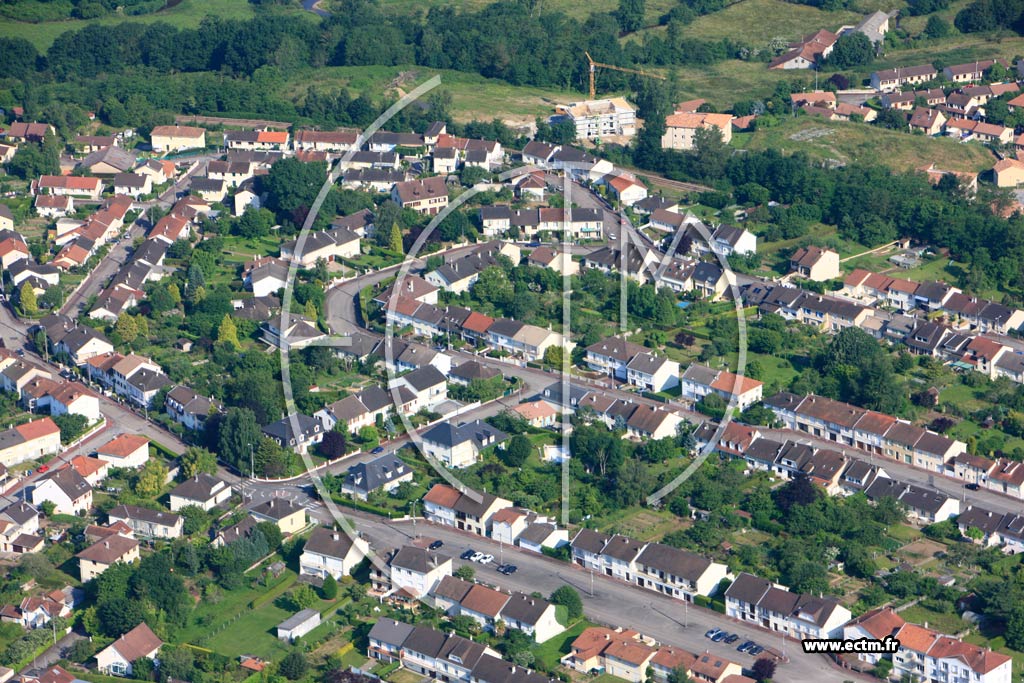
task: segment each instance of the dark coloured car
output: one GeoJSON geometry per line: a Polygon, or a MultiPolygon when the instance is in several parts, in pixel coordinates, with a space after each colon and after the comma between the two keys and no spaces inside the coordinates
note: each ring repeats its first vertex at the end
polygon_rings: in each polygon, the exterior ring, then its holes
{"type": "Polygon", "coordinates": [[[963,486],[969,490],[975,491],[979,489],[979,485],[976,483],[968,483],[963,486]]]}
{"type": "Polygon", "coordinates": [[[371,454],[376,454],[383,453],[385,449],[383,446],[378,446],[371,450],[371,454]]]}
{"type": "Polygon", "coordinates": [[[468,560],[477,552],[472,549],[468,549],[460,555],[460,559],[464,560],[468,560]]]}
{"type": "Polygon", "coordinates": [[[430,550],[436,550],[440,548],[444,545],[442,540],[436,540],[430,544],[429,547],[430,550]]]}
{"type": "Polygon", "coordinates": [[[748,654],[756,656],[764,651],[764,648],[761,646],[756,644],[747,650],[748,654]]]}
{"type": "Polygon", "coordinates": [[[503,565],[498,568],[499,572],[507,576],[513,574],[517,571],[517,566],[509,564],[507,565],[503,565]]]}
{"type": "Polygon", "coordinates": [[[747,640],[737,647],[737,651],[742,652],[747,652],[751,647],[755,646],[755,642],[747,640]]]}
{"type": "Polygon", "coordinates": [[[731,644],[739,640],[740,635],[736,634],[729,634],[724,640],[725,643],[731,644]]]}
{"type": "Polygon", "coordinates": [[[724,631],[720,631],[711,637],[712,642],[720,642],[724,640],[728,634],[728,633],[724,631]]]}

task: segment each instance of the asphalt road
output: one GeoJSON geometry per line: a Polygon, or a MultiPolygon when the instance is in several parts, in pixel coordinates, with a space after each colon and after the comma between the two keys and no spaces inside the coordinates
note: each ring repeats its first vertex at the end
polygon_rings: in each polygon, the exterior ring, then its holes
{"type": "MultiPolygon", "coordinates": [[[[839,670],[821,655],[805,655],[795,641],[756,627],[739,623],[713,611],[695,606],[601,575],[591,576],[590,572],[516,547],[504,546],[490,539],[471,535],[448,527],[426,523],[421,520],[388,522],[346,511],[346,515],[378,552],[409,543],[416,537],[443,540],[442,552],[451,556],[456,567],[468,563],[476,569],[476,580],[501,589],[548,594],[565,584],[575,587],[583,598],[585,615],[593,621],[606,625],[632,627],[664,644],[679,646],[698,653],[708,651],[749,668],[754,657],[736,651],[734,647],[748,638],[787,657],[789,661],[780,664],[778,680],[831,682],[840,683],[851,678],[851,673],[839,670]],[[715,643],[704,637],[704,633],[715,626],[740,635],[741,639],[732,645],[715,643]],[[458,556],[468,548],[495,555],[495,563],[488,566],[461,561],[458,556]],[[501,561],[517,565],[518,571],[510,576],[503,576],[494,567],[501,561]]],[[[310,512],[315,518],[334,523],[326,509],[316,508],[310,512]]]]}

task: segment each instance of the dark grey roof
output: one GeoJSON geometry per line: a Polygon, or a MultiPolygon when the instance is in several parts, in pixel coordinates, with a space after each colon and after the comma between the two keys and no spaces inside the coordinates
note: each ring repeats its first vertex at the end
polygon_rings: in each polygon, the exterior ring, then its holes
{"type": "Polygon", "coordinates": [[[128,378],[127,382],[134,387],[145,393],[152,391],[156,391],[172,383],[171,379],[164,373],[143,368],[134,373],[128,378]]]}
{"type": "Polygon", "coordinates": [[[171,495],[183,498],[190,500],[204,502],[209,500],[213,497],[215,490],[221,485],[225,483],[221,480],[211,474],[201,473],[180,483],[176,488],[172,490],[171,495]]]}
{"type": "Polygon", "coordinates": [[[756,605],[771,587],[772,583],[764,579],[745,572],[739,574],[730,586],[726,590],[725,596],[743,603],[756,605]]]}
{"type": "Polygon", "coordinates": [[[525,541],[536,544],[540,544],[548,538],[553,533],[558,529],[554,524],[537,522],[529,525],[520,533],[519,541],[525,541]]]}
{"type": "Polygon", "coordinates": [[[392,567],[399,567],[414,572],[425,574],[435,569],[451,559],[448,556],[425,549],[412,546],[403,546],[394,554],[389,563],[392,567]]]}
{"type": "Polygon", "coordinates": [[[297,422],[300,435],[307,439],[323,431],[323,427],[317,419],[301,414],[296,414],[267,425],[262,428],[263,433],[285,445],[290,445],[295,438],[292,422],[294,418],[297,422]]]}
{"type": "Polygon", "coordinates": [[[429,658],[436,658],[441,652],[445,644],[446,638],[444,634],[439,632],[432,628],[425,626],[417,626],[413,630],[406,638],[402,645],[403,649],[405,649],[424,655],[429,658]]]}
{"type": "Polygon", "coordinates": [[[572,549],[577,549],[594,554],[599,554],[610,539],[610,536],[588,528],[581,528],[571,542],[572,549]]]}
{"type": "Polygon", "coordinates": [[[488,329],[488,334],[493,334],[510,338],[516,334],[526,325],[522,322],[505,318],[497,318],[488,329]]]}
{"type": "Polygon", "coordinates": [[[369,462],[356,464],[350,467],[345,475],[344,487],[353,490],[368,493],[399,477],[405,476],[411,472],[410,467],[393,454],[383,454],[369,462]]]}
{"type": "Polygon", "coordinates": [[[154,510],[147,508],[131,505],[118,505],[110,510],[107,517],[111,520],[140,520],[151,524],[175,527],[182,518],[178,515],[173,513],[160,510],[154,510]]]}
{"type": "Polygon", "coordinates": [[[120,147],[114,146],[111,146],[95,151],[86,156],[79,164],[80,167],[89,168],[100,163],[105,163],[121,171],[127,171],[131,169],[135,166],[136,160],[135,156],[120,147]]]}
{"type": "Polygon", "coordinates": [[[694,582],[698,580],[712,563],[709,559],[688,551],[657,543],[651,543],[646,546],[637,558],[637,562],[657,570],[694,582]]]}
{"type": "Polygon", "coordinates": [[[422,391],[446,382],[446,377],[435,367],[431,365],[425,365],[402,376],[402,379],[406,382],[418,392],[422,391]]]}
{"type": "Polygon", "coordinates": [[[64,494],[73,501],[88,493],[92,488],[90,484],[73,468],[67,467],[43,476],[43,480],[48,480],[53,481],[64,494]]]}
{"type": "Polygon", "coordinates": [[[451,377],[455,377],[469,381],[480,379],[490,379],[494,377],[501,376],[501,371],[497,369],[488,367],[483,365],[477,361],[468,361],[452,369],[449,374],[451,377]]]}
{"type": "Polygon", "coordinates": [[[376,412],[392,405],[393,403],[392,397],[389,392],[378,386],[370,386],[358,393],[358,397],[365,407],[371,412],[376,412]]]}
{"type": "Polygon", "coordinates": [[[601,552],[602,555],[607,555],[613,558],[625,561],[633,561],[639,554],[644,545],[643,542],[620,535],[615,535],[610,539],[601,552]]]}
{"type": "Polygon", "coordinates": [[[448,575],[443,577],[436,587],[433,589],[432,594],[436,597],[447,599],[460,604],[470,590],[475,584],[458,578],[454,576],[448,575]]]}
{"type": "Polygon", "coordinates": [[[556,381],[543,389],[536,397],[547,401],[557,406],[568,407],[572,407],[576,405],[589,393],[590,389],[574,384],[569,384],[568,400],[563,400],[563,383],[560,381],[556,381]]]}
{"type": "Polygon", "coordinates": [[[319,611],[312,609],[304,609],[277,625],[277,629],[282,630],[289,631],[309,621],[315,617],[319,620],[319,611]]]}
{"type": "Polygon", "coordinates": [[[977,528],[986,534],[997,533],[1004,518],[1003,514],[997,513],[974,506],[970,506],[959,514],[956,521],[959,526],[963,531],[972,527],[977,528]]]}
{"type": "Polygon", "coordinates": [[[281,520],[299,511],[305,509],[288,498],[272,498],[250,509],[252,514],[275,520],[281,520]]]}
{"type": "Polygon", "coordinates": [[[205,191],[220,192],[224,190],[224,181],[219,179],[213,179],[201,176],[202,177],[193,177],[190,182],[190,189],[199,192],[205,191]]]}
{"type": "Polygon", "coordinates": [[[536,598],[520,593],[513,593],[501,611],[501,616],[526,624],[536,624],[541,618],[544,613],[552,604],[542,598],[536,598]]]}
{"type": "Polygon", "coordinates": [[[311,534],[304,547],[305,551],[340,559],[346,557],[352,548],[354,542],[346,533],[323,527],[317,527],[311,534]]]}
{"type": "Polygon", "coordinates": [[[505,433],[479,420],[475,421],[458,425],[454,425],[449,422],[441,422],[422,434],[423,440],[438,444],[448,449],[471,440],[479,449],[502,442],[508,438],[505,433]]]}
{"type": "Polygon", "coordinates": [[[387,618],[383,618],[377,620],[369,633],[369,639],[396,647],[401,647],[409,635],[414,631],[415,627],[402,622],[387,618]]]}

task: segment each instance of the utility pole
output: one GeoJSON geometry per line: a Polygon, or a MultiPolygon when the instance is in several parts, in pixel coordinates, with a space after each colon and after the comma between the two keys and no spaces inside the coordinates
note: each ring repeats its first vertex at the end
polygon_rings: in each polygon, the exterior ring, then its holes
{"type": "Polygon", "coordinates": [[[594,598],[594,577],[593,568],[591,568],[590,571],[590,596],[594,598]]]}
{"type": "Polygon", "coordinates": [[[254,451],[253,446],[250,442],[250,461],[251,475],[251,479],[255,479],[254,468],[254,451]]]}
{"type": "Polygon", "coordinates": [[[684,600],[684,628],[688,628],[688,606],[689,600],[684,600]]]}

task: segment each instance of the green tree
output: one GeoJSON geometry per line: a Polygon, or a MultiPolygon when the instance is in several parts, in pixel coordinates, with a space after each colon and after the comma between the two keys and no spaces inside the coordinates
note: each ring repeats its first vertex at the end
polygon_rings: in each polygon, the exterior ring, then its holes
{"type": "Polygon", "coordinates": [[[238,337],[237,327],[232,319],[230,315],[225,315],[220,324],[217,335],[217,344],[226,344],[236,351],[241,350],[241,344],[238,337]]]}
{"type": "Polygon", "coordinates": [[[230,408],[220,422],[217,439],[219,454],[223,460],[242,472],[248,472],[250,468],[250,457],[255,449],[260,443],[262,437],[260,427],[252,410],[248,408],[230,408]]]}
{"type": "Polygon", "coordinates": [[[852,31],[841,35],[836,42],[831,53],[826,61],[827,65],[839,69],[845,69],[870,63],[875,55],[874,46],[870,39],[863,33],[852,31]]]}
{"type": "Polygon", "coordinates": [[[522,467],[533,450],[533,446],[528,437],[522,434],[516,434],[511,438],[506,446],[498,452],[498,456],[505,465],[516,468],[522,467]]]}
{"type": "Polygon", "coordinates": [[[475,570],[473,566],[467,564],[461,566],[454,572],[454,576],[465,581],[473,581],[475,574],[475,570]]]}
{"type": "Polygon", "coordinates": [[[390,230],[388,249],[393,252],[401,254],[404,253],[401,230],[397,223],[393,223],[390,230]]]}
{"type": "Polygon", "coordinates": [[[938,15],[931,15],[928,20],[924,30],[926,36],[933,39],[940,39],[949,36],[952,31],[952,26],[938,15]]]}
{"type": "Polygon", "coordinates": [[[582,600],[578,592],[572,586],[564,585],[554,591],[549,597],[550,602],[557,605],[564,605],[567,609],[569,620],[574,620],[580,618],[583,613],[583,605],[582,600]]]}
{"type": "Polygon", "coordinates": [[[691,683],[692,679],[691,679],[685,666],[679,666],[670,671],[667,677],[667,683],[691,683]]]}
{"type": "Polygon", "coordinates": [[[216,455],[207,449],[197,446],[193,446],[186,449],[180,460],[180,471],[183,479],[189,479],[201,473],[211,474],[215,474],[217,470],[217,462],[216,455]]]}
{"type": "Polygon", "coordinates": [[[266,207],[276,215],[278,222],[289,222],[297,227],[303,225],[308,211],[327,176],[326,164],[322,162],[303,162],[293,156],[274,164],[267,175],[258,177],[261,192],[266,192],[267,198],[266,207]]]}
{"type": "Polygon", "coordinates": [[[48,517],[52,517],[56,509],[56,505],[53,501],[45,500],[40,506],[43,512],[44,516],[48,517]]]}
{"type": "Polygon", "coordinates": [[[776,664],[773,659],[766,657],[761,657],[755,661],[751,669],[754,675],[755,680],[759,683],[764,683],[773,679],[776,668],[776,664]]]}
{"type": "Polygon", "coordinates": [[[114,330],[124,342],[129,344],[135,340],[139,335],[138,326],[134,318],[130,315],[126,313],[120,313],[114,325],[114,330]]]}
{"type": "Polygon", "coordinates": [[[296,609],[300,610],[310,608],[316,603],[318,598],[314,589],[308,584],[301,584],[291,591],[291,600],[296,609]]]}
{"type": "Polygon", "coordinates": [[[167,479],[168,473],[167,467],[159,460],[155,458],[151,458],[146,463],[135,479],[133,490],[136,495],[145,498],[153,498],[159,495],[163,488],[167,479]]]}
{"type": "Polygon", "coordinates": [[[333,600],[337,598],[338,592],[338,586],[337,582],[332,575],[328,574],[324,580],[320,590],[321,596],[324,600],[333,600]]]}
{"type": "Polygon", "coordinates": [[[205,532],[210,526],[211,522],[209,514],[200,507],[195,505],[189,505],[181,509],[179,513],[183,518],[183,533],[189,536],[205,532]]]}
{"type": "Polygon", "coordinates": [[[297,680],[305,677],[309,669],[309,664],[304,654],[297,650],[291,650],[281,661],[278,668],[279,673],[290,680],[297,680]]]}
{"type": "Polygon", "coordinates": [[[638,30],[644,26],[645,4],[645,0],[619,0],[618,8],[616,12],[616,18],[622,31],[625,32],[633,32],[638,30]]]}
{"type": "Polygon", "coordinates": [[[28,281],[24,282],[19,290],[19,303],[21,311],[26,317],[35,317],[38,313],[38,304],[35,292],[30,283],[28,281]]]}
{"type": "Polygon", "coordinates": [[[88,425],[88,420],[84,415],[66,413],[52,418],[60,430],[60,437],[62,444],[68,444],[74,441],[85,432],[88,425]]]}

